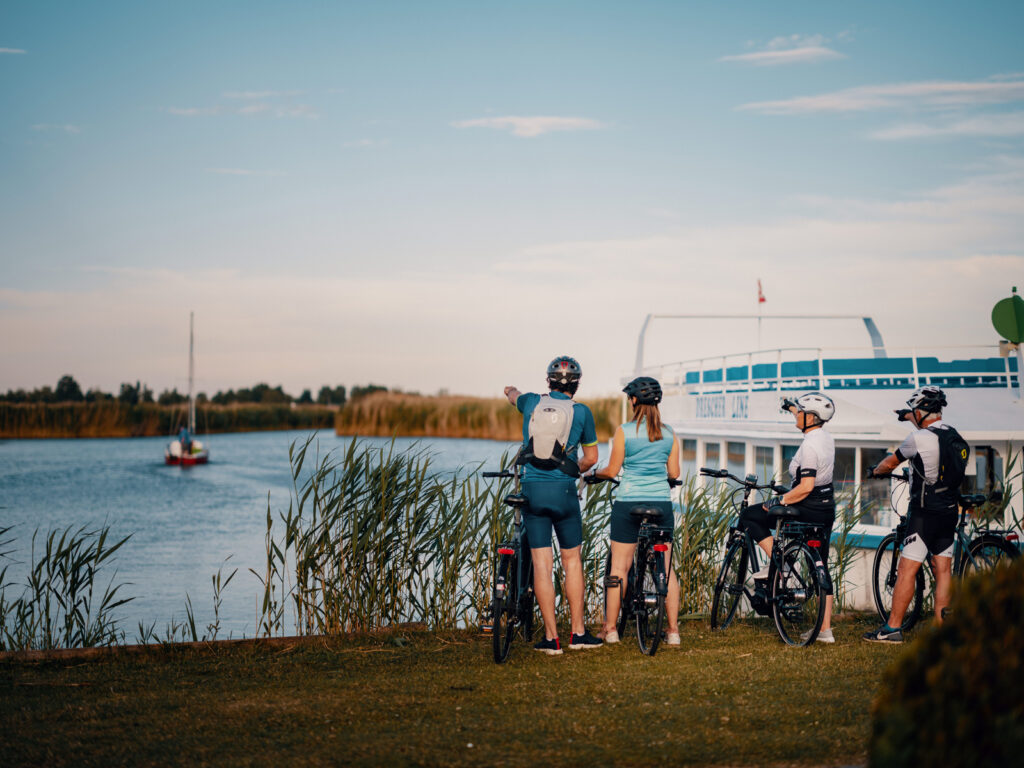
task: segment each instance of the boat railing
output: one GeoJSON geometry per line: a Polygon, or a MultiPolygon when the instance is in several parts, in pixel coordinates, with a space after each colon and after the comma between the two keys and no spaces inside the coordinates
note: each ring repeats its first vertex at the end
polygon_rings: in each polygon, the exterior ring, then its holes
{"type": "Polygon", "coordinates": [[[999,345],[963,345],[925,348],[888,348],[886,357],[878,358],[873,347],[794,347],[754,351],[699,358],[645,367],[641,374],[656,377],[666,389],[682,390],[688,394],[710,394],[728,392],[782,391],[797,390],[916,388],[922,386],[1019,389],[1021,385],[1016,356],[999,356],[999,345]]]}

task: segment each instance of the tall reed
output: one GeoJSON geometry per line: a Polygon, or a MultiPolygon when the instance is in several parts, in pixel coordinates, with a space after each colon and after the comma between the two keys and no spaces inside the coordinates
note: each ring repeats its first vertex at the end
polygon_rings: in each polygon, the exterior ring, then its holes
{"type": "MultiPolygon", "coordinates": [[[[114,584],[115,572],[103,587],[101,578],[110,559],[131,536],[125,537],[113,543],[109,542],[109,526],[104,526],[97,530],[88,530],[84,527],[49,531],[43,536],[41,552],[36,552],[37,535],[33,534],[29,568],[21,594],[11,600],[7,594],[16,587],[6,580],[8,565],[0,571],[0,649],[16,650],[82,647],[113,644],[122,638],[113,612],[134,598],[119,598],[122,584],[114,584]]],[[[0,536],[7,534],[11,528],[0,529],[0,536]]]]}

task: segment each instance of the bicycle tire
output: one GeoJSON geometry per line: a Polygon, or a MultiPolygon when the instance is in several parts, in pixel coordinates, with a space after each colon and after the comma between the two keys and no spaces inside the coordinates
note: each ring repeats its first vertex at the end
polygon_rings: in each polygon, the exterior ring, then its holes
{"type": "Polygon", "coordinates": [[[777,630],[783,641],[792,646],[807,646],[815,641],[823,622],[825,607],[825,586],[818,580],[817,567],[818,558],[805,543],[797,541],[787,545],[782,553],[782,567],[773,567],[770,579],[769,595],[772,615],[777,630]]]}
{"type": "Polygon", "coordinates": [[[983,534],[971,540],[968,550],[970,557],[964,557],[958,576],[965,577],[974,573],[983,572],[993,569],[1000,562],[1004,560],[1011,561],[1020,556],[1020,551],[1003,538],[995,534],[983,534]]]}
{"type": "Polygon", "coordinates": [[[638,644],[642,653],[651,656],[655,654],[660,643],[665,616],[665,595],[658,591],[658,567],[655,559],[661,553],[648,553],[642,568],[642,575],[638,581],[635,614],[638,644]]]}
{"type": "MultiPolygon", "coordinates": [[[[883,622],[888,622],[891,610],[893,590],[896,582],[890,583],[890,568],[893,558],[899,558],[899,547],[894,534],[890,533],[882,539],[875,551],[872,573],[872,589],[876,610],[883,622]]],[[[924,602],[925,581],[924,564],[917,572],[915,590],[904,616],[900,629],[905,632],[912,628],[920,619],[924,602]]]]}
{"type": "Polygon", "coordinates": [[[716,581],[711,610],[711,629],[723,631],[728,628],[735,616],[743,591],[746,574],[747,551],[743,540],[734,540],[728,548],[716,581]]]}
{"type": "Polygon", "coordinates": [[[517,585],[514,579],[514,555],[502,555],[495,573],[495,584],[501,583],[504,578],[505,589],[503,594],[495,593],[492,602],[492,636],[493,656],[495,663],[502,664],[509,657],[517,623],[517,585]]]}

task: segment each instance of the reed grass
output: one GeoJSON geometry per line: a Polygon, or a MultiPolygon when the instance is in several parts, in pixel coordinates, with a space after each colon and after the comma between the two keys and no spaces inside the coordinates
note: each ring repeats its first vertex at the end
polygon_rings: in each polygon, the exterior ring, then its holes
{"type": "MultiPolygon", "coordinates": [[[[338,435],[474,438],[510,441],[522,440],[522,417],[504,398],[477,398],[465,396],[427,396],[390,392],[377,392],[349,403],[336,413],[334,425],[338,435]]],[[[620,422],[621,398],[601,398],[581,401],[590,408],[594,416],[598,440],[608,440],[620,422]]]]}
{"type": "MultiPolygon", "coordinates": [[[[123,584],[114,584],[116,571],[102,587],[102,579],[113,555],[127,542],[130,535],[114,542],[109,539],[110,527],[104,526],[95,530],[69,528],[46,531],[37,554],[37,533],[33,534],[28,572],[21,593],[12,599],[9,595],[17,587],[6,580],[12,554],[9,550],[2,555],[8,562],[0,572],[0,650],[20,650],[84,647],[113,644],[123,639],[115,615],[116,609],[134,598],[118,596],[123,584]]],[[[0,530],[0,538],[10,532],[10,527],[0,530]]]]}
{"type": "MultiPolygon", "coordinates": [[[[84,438],[157,436],[174,434],[186,421],[184,406],[163,406],[152,403],[126,405],[114,400],[90,403],[0,403],[0,439],[45,438],[84,438]]],[[[272,430],[329,428],[333,423],[335,409],[318,406],[291,407],[283,405],[241,404],[228,406],[204,405],[197,407],[197,428],[200,433],[239,432],[272,430]]]]}

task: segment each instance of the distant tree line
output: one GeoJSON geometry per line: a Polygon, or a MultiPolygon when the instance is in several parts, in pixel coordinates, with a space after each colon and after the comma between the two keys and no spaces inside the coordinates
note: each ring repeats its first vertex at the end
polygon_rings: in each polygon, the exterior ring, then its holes
{"type": "MultiPolygon", "coordinates": [[[[179,393],[176,388],[162,391],[155,399],[151,389],[139,383],[122,383],[118,394],[107,393],[93,387],[84,393],[78,382],[70,375],[63,375],[54,388],[45,386],[29,391],[24,389],[8,390],[6,394],[0,393],[0,402],[19,403],[37,403],[98,402],[115,401],[131,406],[143,403],[156,403],[162,405],[177,405],[187,402],[187,394],[179,393]]],[[[351,401],[356,401],[375,392],[386,392],[388,388],[380,385],[353,386],[349,392],[344,385],[321,387],[314,401],[311,389],[304,389],[298,399],[284,391],[281,385],[273,387],[265,383],[259,383],[252,387],[235,390],[219,391],[211,397],[202,392],[197,394],[196,400],[198,404],[210,403],[218,405],[249,404],[282,404],[342,406],[351,401]]]]}

